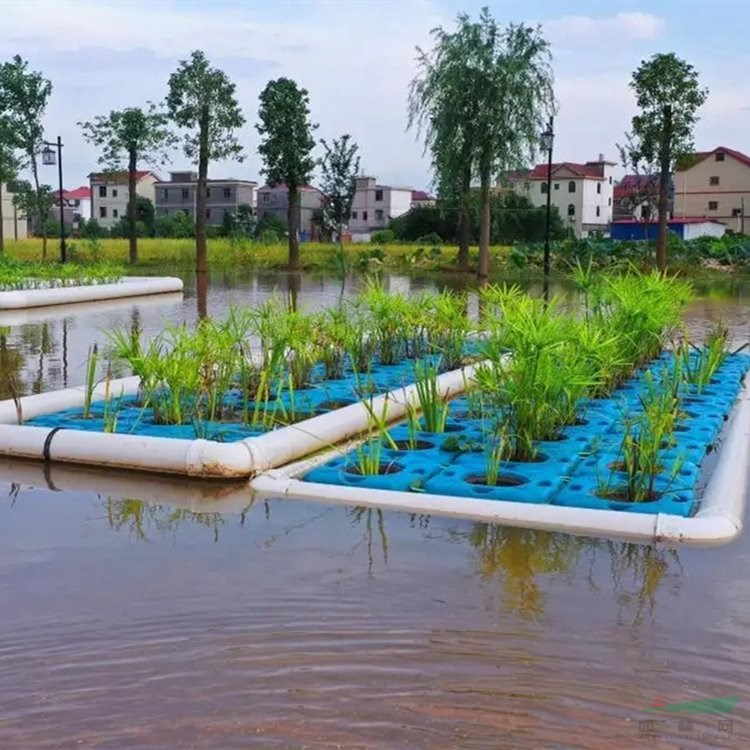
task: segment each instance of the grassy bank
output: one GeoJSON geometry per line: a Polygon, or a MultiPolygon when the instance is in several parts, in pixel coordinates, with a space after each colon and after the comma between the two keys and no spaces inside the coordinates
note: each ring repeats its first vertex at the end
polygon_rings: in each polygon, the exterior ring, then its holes
{"type": "MultiPolygon", "coordinates": [[[[416,244],[349,244],[344,247],[344,262],[349,270],[371,270],[381,266],[385,268],[439,270],[454,266],[458,250],[457,246],[428,247],[416,244]]],[[[267,269],[283,268],[287,263],[288,251],[287,243],[265,244],[250,242],[234,242],[224,238],[208,240],[209,264],[215,269],[244,267],[267,269]]],[[[139,267],[193,270],[195,261],[195,241],[191,239],[144,238],[139,240],[139,267]]],[[[106,239],[95,242],[74,239],[69,242],[69,257],[78,262],[106,261],[119,264],[128,264],[128,241],[124,239],[106,239]]],[[[337,245],[320,243],[304,243],[301,247],[302,264],[306,270],[336,270],[342,266],[337,245]]],[[[6,252],[12,258],[25,261],[41,261],[41,239],[6,242],[6,252]]],[[[492,249],[495,265],[506,265],[510,248],[497,247],[492,249]]],[[[59,240],[50,240],[48,246],[48,259],[53,260],[58,257],[59,240]]],[[[474,261],[479,251],[473,247],[474,261]]]]}

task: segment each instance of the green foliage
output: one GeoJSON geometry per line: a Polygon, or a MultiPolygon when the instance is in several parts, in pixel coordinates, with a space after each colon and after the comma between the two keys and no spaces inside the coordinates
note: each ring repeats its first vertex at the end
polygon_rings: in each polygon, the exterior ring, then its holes
{"type": "Polygon", "coordinates": [[[174,215],[158,217],[155,222],[155,236],[159,237],[180,238],[189,238],[195,236],[195,223],[193,217],[185,212],[181,211],[177,211],[174,215]]]}
{"type": "MultiPolygon", "coordinates": [[[[60,238],[60,223],[59,218],[48,217],[45,222],[44,229],[46,236],[54,238],[60,238]]],[[[64,229],[65,238],[70,235],[70,228],[66,225],[64,229]]]]}
{"type": "MultiPolygon", "coordinates": [[[[391,229],[386,229],[384,230],[379,230],[372,233],[370,238],[370,242],[376,244],[389,244],[395,241],[396,237],[394,231],[391,229]]],[[[438,241],[441,242],[440,238],[438,241]]]]}
{"type": "Polygon", "coordinates": [[[72,263],[61,264],[53,263],[23,263],[11,260],[6,256],[0,262],[0,290],[5,291],[111,283],[121,280],[123,270],[121,266],[108,262],[102,262],[83,265],[72,263]]]}
{"type": "Polygon", "coordinates": [[[94,218],[89,219],[81,219],[79,227],[79,233],[81,238],[90,240],[99,239],[108,236],[108,231],[100,225],[98,221],[94,218]]]}
{"type": "Polygon", "coordinates": [[[349,219],[356,187],[356,177],[359,171],[358,145],[350,140],[350,135],[344,134],[341,138],[333,140],[330,145],[324,140],[320,140],[325,152],[321,165],[321,190],[323,195],[322,224],[325,230],[334,235],[340,240],[341,234],[349,219]]]}
{"type": "Polygon", "coordinates": [[[286,235],[287,229],[285,222],[276,215],[269,213],[265,213],[256,224],[255,233],[258,238],[264,235],[269,238],[272,234],[277,237],[276,241],[286,235]]]}

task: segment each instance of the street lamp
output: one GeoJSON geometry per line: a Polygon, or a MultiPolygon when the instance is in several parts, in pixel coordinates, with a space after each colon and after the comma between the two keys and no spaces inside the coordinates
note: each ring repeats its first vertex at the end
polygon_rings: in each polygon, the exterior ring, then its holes
{"type": "Polygon", "coordinates": [[[60,256],[62,264],[66,262],[66,249],[65,232],[63,190],[62,150],[63,144],[60,136],[58,136],[56,142],[43,142],[45,147],[42,151],[42,163],[46,166],[53,166],[57,163],[58,167],[59,187],[60,227],[60,256]],[[55,153],[54,146],[57,152],[55,153]]]}
{"type": "Polygon", "coordinates": [[[540,134],[540,140],[542,148],[547,151],[547,190],[546,211],[545,232],[543,276],[543,297],[546,302],[549,297],[550,252],[551,201],[552,158],[554,138],[553,123],[553,117],[550,116],[548,127],[544,132],[540,134]]]}

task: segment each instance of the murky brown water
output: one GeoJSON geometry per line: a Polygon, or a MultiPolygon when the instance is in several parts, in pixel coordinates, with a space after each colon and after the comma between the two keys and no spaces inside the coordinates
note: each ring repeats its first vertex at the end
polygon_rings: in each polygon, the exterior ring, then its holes
{"type": "MultiPolygon", "coordinates": [[[[0,749],[51,748],[481,748],[746,747],[750,738],[750,544],[747,532],[734,544],[716,549],[664,549],[487,526],[467,522],[278,500],[256,501],[236,490],[215,488],[207,501],[194,484],[3,462],[0,475],[0,749]],[[654,701],[680,702],[733,695],[741,699],[730,715],[664,714],[645,711],[654,701]]],[[[116,303],[75,313],[57,312],[42,320],[0,320],[2,367],[11,367],[27,392],[81,383],[86,350],[105,326],[138,324],[155,331],[164,318],[193,320],[196,302],[189,291],[184,300],[116,303]]],[[[738,341],[750,333],[746,284],[728,280],[688,310],[688,326],[698,333],[717,315],[731,320],[738,341]]],[[[233,301],[253,301],[286,283],[283,277],[215,278],[207,304],[214,315],[233,301]]],[[[299,301],[311,305],[337,298],[337,281],[302,279],[299,301]]],[[[408,288],[409,279],[394,278],[395,288],[408,288]]]]}

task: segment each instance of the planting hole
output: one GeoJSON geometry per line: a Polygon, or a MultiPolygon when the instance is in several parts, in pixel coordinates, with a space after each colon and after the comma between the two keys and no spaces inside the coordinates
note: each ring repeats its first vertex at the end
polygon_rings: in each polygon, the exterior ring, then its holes
{"type": "Polygon", "coordinates": [[[416,450],[426,450],[434,447],[434,444],[426,440],[416,440],[414,444],[410,444],[409,440],[398,440],[394,441],[396,448],[401,451],[416,450]]]}
{"type": "Polygon", "coordinates": [[[478,485],[486,487],[513,487],[522,485],[528,483],[528,480],[517,475],[509,474],[500,474],[496,480],[495,485],[488,484],[487,478],[486,474],[469,475],[465,479],[466,482],[473,485],[478,485]]]}
{"type": "MultiPolygon", "coordinates": [[[[381,463],[378,471],[378,475],[389,475],[398,473],[402,471],[403,467],[399,464],[392,462],[388,463],[381,463]]],[[[367,476],[370,474],[363,474],[360,467],[356,465],[352,465],[345,468],[346,473],[361,477],[367,476]]]]}

